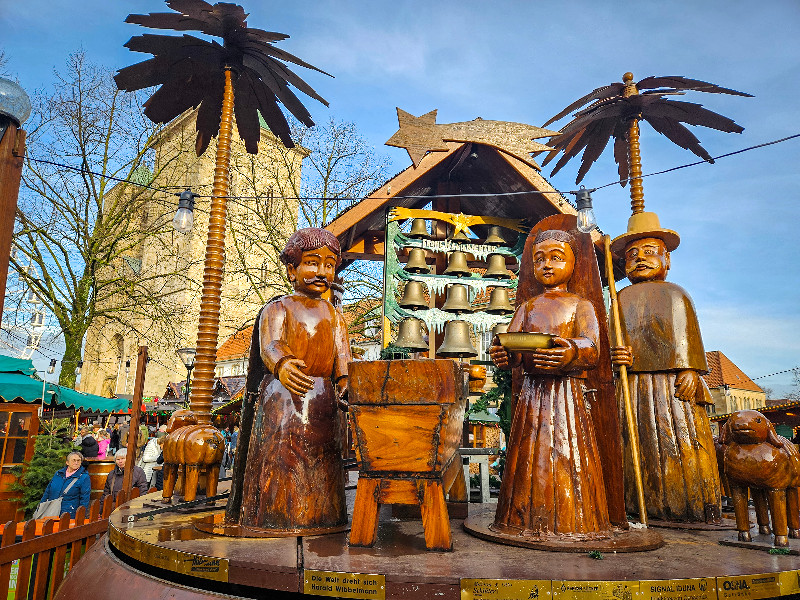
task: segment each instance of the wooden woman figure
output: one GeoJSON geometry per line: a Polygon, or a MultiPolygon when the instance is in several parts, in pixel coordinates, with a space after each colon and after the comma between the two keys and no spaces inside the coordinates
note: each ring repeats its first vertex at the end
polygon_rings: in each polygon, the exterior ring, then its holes
{"type": "Polygon", "coordinates": [[[600,322],[592,302],[570,291],[569,285],[577,261],[593,261],[595,256],[576,256],[574,239],[570,233],[558,229],[538,232],[532,247],[533,274],[543,291],[518,306],[509,326],[508,332],[541,332],[555,335],[553,348],[522,352],[510,352],[495,341],[489,352],[495,364],[504,369],[521,366],[524,374],[521,389],[515,403],[506,462],[495,519],[490,529],[501,534],[523,536],[534,541],[566,539],[578,541],[608,538],[612,535],[600,458],[588,396],[584,396],[586,371],[597,367],[600,354],[600,322]]]}
{"type": "Polygon", "coordinates": [[[341,259],[340,246],[335,236],[324,229],[307,228],[294,232],[280,256],[295,290],[294,294],[273,299],[260,313],[251,348],[251,366],[260,359],[264,369],[255,408],[243,477],[239,523],[242,527],[272,532],[276,535],[310,535],[345,529],[347,521],[342,460],[343,429],[338,410],[346,408],[347,367],[351,357],[345,321],[341,313],[329,302],[321,297],[329,289],[341,259]]]}

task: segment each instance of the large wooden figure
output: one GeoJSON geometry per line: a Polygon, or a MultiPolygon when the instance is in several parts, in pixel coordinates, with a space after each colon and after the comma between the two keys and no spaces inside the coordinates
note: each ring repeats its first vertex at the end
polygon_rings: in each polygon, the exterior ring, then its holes
{"type": "Polygon", "coordinates": [[[787,439],[777,434],[773,425],[762,413],[754,410],[746,410],[733,413],[724,426],[720,438],[724,451],[724,470],[728,479],[734,504],[739,541],[751,542],[748,500],[748,488],[754,501],[760,534],[770,534],[770,514],[775,546],[789,546],[788,538],[800,538],[800,499],[798,487],[800,483],[800,454],[795,446],[787,439]]]}
{"type": "Polygon", "coordinates": [[[595,260],[593,256],[576,256],[573,237],[564,230],[539,231],[533,246],[534,276],[544,290],[518,307],[508,328],[508,332],[541,332],[555,335],[552,348],[525,352],[511,352],[496,343],[490,349],[490,354],[497,367],[510,368],[520,364],[524,372],[522,388],[515,404],[506,463],[495,519],[490,529],[501,534],[523,536],[534,540],[567,539],[578,541],[606,538],[612,536],[601,464],[588,397],[583,395],[586,370],[595,368],[599,361],[600,327],[596,310],[589,300],[569,291],[568,285],[577,261],[595,260]]]}
{"type": "MultiPolygon", "coordinates": [[[[632,284],[618,293],[623,345],[612,349],[612,362],[628,366],[630,395],[638,431],[645,504],[649,517],[668,521],[716,523],[720,521],[721,499],[715,447],[705,406],[712,403],[708,390],[700,375],[708,371],[701,335],[692,300],[684,289],[665,280],[670,264],[670,252],[679,245],[677,232],[661,228],[656,213],[639,211],[630,218],[627,232],[613,240],[611,248],[616,255],[624,255],[626,273],[632,284]]],[[[638,511],[633,462],[626,420],[622,417],[627,511],[634,514],[638,511]]],[[[619,405],[623,406],[621,387],[618,391],[619,405]]]]}
{"type": "Polygon", "coordinates": [[[341,258],[338,240],[328,230],[308,228],[293,233],[280,256],[295,290],[294,294],[278,298],[267,304],[260,315],[257,342],[252,344],[250,353],[258,353],[266,371],[259,389],[243,480],[241,510],[238,521],[241,526],[281,535],[295,534],[308,535],[345,529],[347,523],[342,462],[343,427],[338,411],[346,408],[347,366],[351,358],[344,316],[330,303],[321,297],[330,287],[341,258]]]}

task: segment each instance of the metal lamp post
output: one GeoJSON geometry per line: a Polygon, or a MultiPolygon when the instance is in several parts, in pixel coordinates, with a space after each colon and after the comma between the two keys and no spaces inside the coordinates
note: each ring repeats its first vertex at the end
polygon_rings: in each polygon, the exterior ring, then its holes
{"type": "Polygon", "coordinates": [[[187,370],[187,376],[185,394],[185,402],[188,406],[190,391],[190,386],[191,372],[194,367],[196,352],[196,348],[182,348],[175,351],[183,363],[187,370]]]}

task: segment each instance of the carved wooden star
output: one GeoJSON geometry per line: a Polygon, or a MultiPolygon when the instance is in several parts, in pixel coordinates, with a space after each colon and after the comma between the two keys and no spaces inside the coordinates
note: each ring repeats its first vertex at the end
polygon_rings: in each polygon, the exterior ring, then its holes
{"type": "Polygon", "coordinates": [[[497,148],[529,164],[538,170],[539,166],[531,157],[531,153],[551,150],[548,146],[532,141],[536,138],[549,137],[558,133],[541,128],[519,123],[477,119],[471,121],[446,124],[436,124],[437,109],[418,117],[397,108],[398,120],[400,129],[387,141],[386,145],[405,148],[416,168],[427,152],[448,150],[447,141],[480,143],[497,148]]]}

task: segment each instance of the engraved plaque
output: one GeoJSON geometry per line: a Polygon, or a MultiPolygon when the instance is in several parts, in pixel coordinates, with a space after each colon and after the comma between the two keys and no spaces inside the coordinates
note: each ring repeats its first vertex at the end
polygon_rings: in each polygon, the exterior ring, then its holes
{"type": "Polygon", "coordinates": [[[310,570],[304,570],[304,583],[303,592],[307,594],[345,598],[385,600],[385,575],[380,575],[334,572],[310,570]]]}
{"type": "Polygon", "coordinates": [[[633,600],[638,597],[639,589],[639,581],[559,581],[553,580],[552,585],[553,598],[559,600],[633,600]]]}
{"type": "Polygon", "coordinates": [[[743,600],[769,598],[781,595],[780,573],[767,573],[763,574],[729,577],[717,577],[718,600],[743,600]]]}
{"type": "Polygon", "coordinates": [[[646,580],[640,581],[640,590],[639,599],[644,600],[717,600],[716,578],[707,578],[664,580],[646,580]]]}
{"type": "Polygon", "coordinates": [[[201,578],[227,582],[228,580],[228,560],[220,558],[177,551],[175,551],[175,570],[176,572],[201,578]]]}
{"type": "Polygon", "coordinates": [[[461,600],[545,600],[551,596],[551,580],[513,580],[491,579],[461,579],[461,600]]]}

